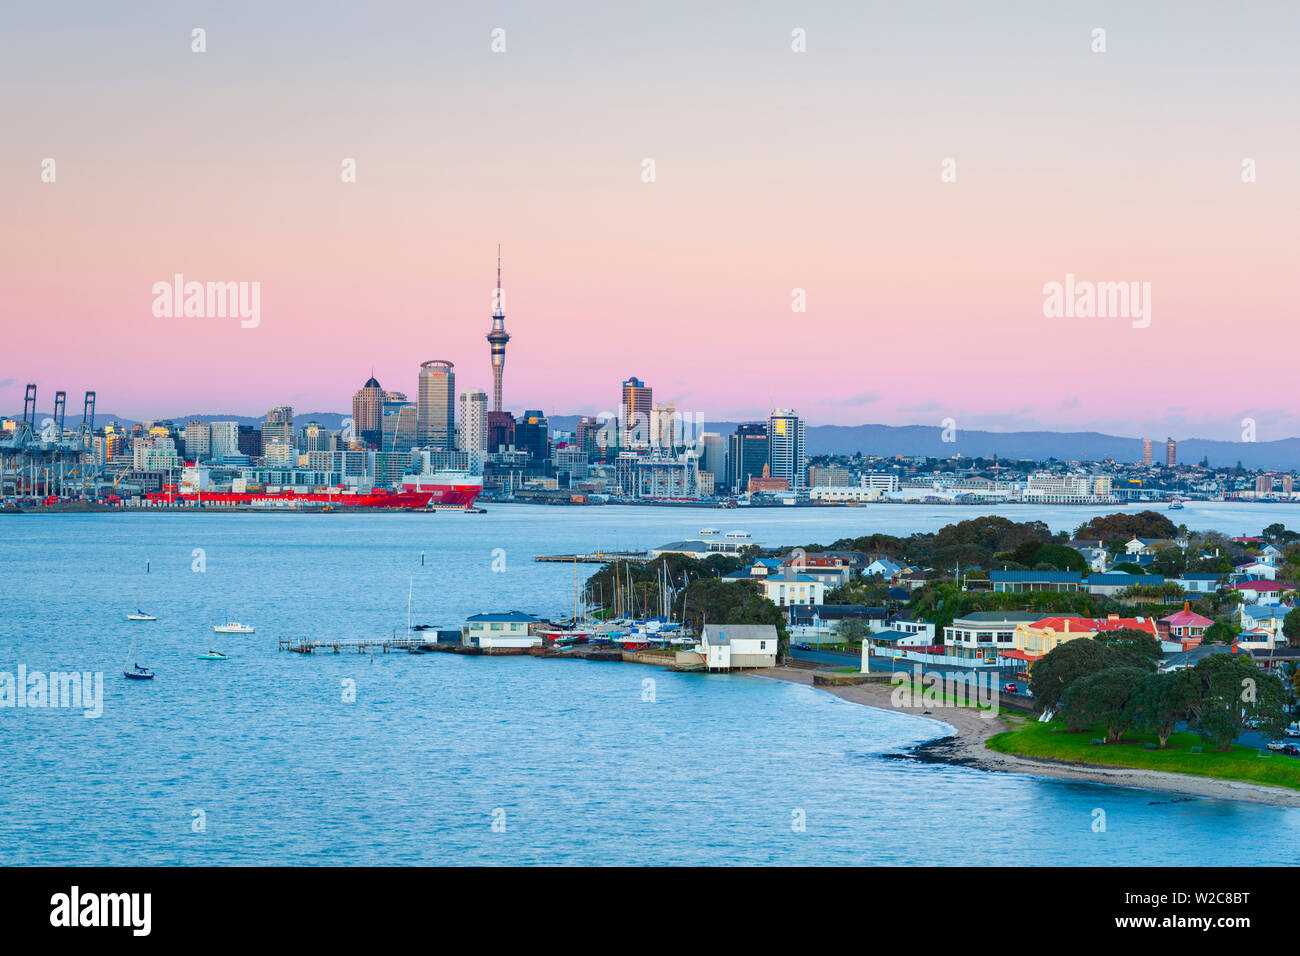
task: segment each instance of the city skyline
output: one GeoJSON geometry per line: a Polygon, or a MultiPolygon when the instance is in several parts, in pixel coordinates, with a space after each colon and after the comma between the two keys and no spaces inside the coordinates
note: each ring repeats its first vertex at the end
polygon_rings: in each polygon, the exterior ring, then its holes
{"type": "Polygon", "coordinates": [[[207,52],[191,53],[188,18],[139,15],[113,44],[98,43],[96,18],[15,10],[12,28],[28,38],[1,66],[12,148],[0,161],[9,216],[0,286],[13,317],[0,377],[0,408],[19,409],[24,383],[100,393],[105,410],[137,418],[210,409],[253,415],[279,401],[311,409],[345,408],[364,364],[382,381],[409,381],[410,350],[455,361],[465,386],[494,391],[482,344],[493,291],[485,261],[499,241],[511,254],[511,394],[551,413],[599,413],[612,405],[605,379],[636,370],[666,402],[722,420],[762,420],[775,404],[795,405],[811,423],[961,426],[1232,439],[1250,417],[1261,441],[1300,435],[1300,417],[1269,391],[1206,390],[1207,354],[1228,369],[1257,364],[1260,343],[1287,334],[1295,319],[1288,281],[1296,244],[1283,211],[1297,207],[1298,132],[1281,121],[1297,70],[1287,42],[1295,11],[1146,8],[1099,2],[1087,12],[951,9],[941,23],[918,10],[835,8],[711,15],[670,3],[662,19],[580,6],[586,31],[508,3],[490,20],[468,5],[432,13],[410,4],[399,20],[378,26],[347,5],[330,5],[310,26],[273,10],[253,35],[239,6],[206,12],[207,52]],[[150,287],[178,273],[205,282],[260,282],[261,322],[153,317],[150,287]],[[1043,287],[1076,276],[1082,281],[1151,283],[1149,328],[1116,318],[1045,318],[1043,287]],[[360,56],[354,37],[363,23],[386,57],[360,56]],[[199,88],[207,98],[201,123],[177,99],[199,88]],[[1109,29],[1105,53],[1089,49],[1098,23],[1109,29]],[[490,31],[507,30],[507,52],[491,53],[490,31]],[[303,117],[289,142],[281,130],[285,112],[303,117]],[[807,52],[791,51],[794,28],[807,30],[807,52]],[[147,115],[154,135],[123,139],[147,115]],[[27,109],[38,76],[46,109],[27,109]],[[1178,55],[1188,48],[1207,58],[1193,70],[1178,55]],[[41,182],[43,159],[57,162],[57,180],[41,182]],[[339,179],[344,161],[355,161],[355,183],[339,179]],[[1243,183],[1243,160],[1257,165],[1257,179],[1243,183]],[[752,383],[781,380],[781,396],[752,383]],[[582,84],[598,68],[601,88],[582,84]]]}

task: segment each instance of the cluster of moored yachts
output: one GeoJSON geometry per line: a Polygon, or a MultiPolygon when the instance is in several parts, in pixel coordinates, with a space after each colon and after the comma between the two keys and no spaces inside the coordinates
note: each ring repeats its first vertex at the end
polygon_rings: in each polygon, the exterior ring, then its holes
{"type": "MultiPolygon", "coordinates": [[[[123,672],[125,678],[136,680],[152,680],[155,675],[152,670],[139,664],[137,658],[139,638],[133,638],[131,646],[130,656],[123,672]]],[[[212,625],[212,634],[239,635],[253,634],[255,630],[254,626],[234,621],[227,621],[226,623],[212,625]]],[[[138,601],[136,611],[126,613],[126,620],[136,622],[155,622],[156,617],[142,610],[138,601]]],[[[217,661],[226,660],[227,655],[214,648],[211,636],[207,652],[196,655],[199,660],[217,661]]]]}

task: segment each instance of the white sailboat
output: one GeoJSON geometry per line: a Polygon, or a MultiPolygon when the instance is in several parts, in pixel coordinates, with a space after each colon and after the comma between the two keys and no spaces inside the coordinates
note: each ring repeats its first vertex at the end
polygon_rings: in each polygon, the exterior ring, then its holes
{"type": "Polygon", "coordinates": [[[142,602],[141,598],[142,590],[142,584],[138,581],[137,596],[137,608],[135,612],[126,612],[126,619],[130,621],[156,621],[156,617],[145,613],[141,608],[142,602]]]}

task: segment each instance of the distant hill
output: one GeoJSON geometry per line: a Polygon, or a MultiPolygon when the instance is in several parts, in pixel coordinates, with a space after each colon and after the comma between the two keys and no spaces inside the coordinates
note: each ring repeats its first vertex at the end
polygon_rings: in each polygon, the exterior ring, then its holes
{"type": "MultiPolygon", "coordinates": [[[[1000,432],[957,429],[955,442],[944,443],[940,426],[895,426],[868,424],[855,426],[811,425],[807,428],[807,454],[862,454],[946,457],[959,453],[966,457],[997,457],[1012,459],[1097,461],[1108,458],[1125,463],[1141,460],[1142,440],[1093,432],[1064,432],[1042,431],[1000,432]]],[[[1198,463],[1205,457],[1214,467],[1241,464],[1246,468],[1300,470],[1300,437],[1267,442],[1236,442],[1201,439],[1179,440],[1177,452],[1180,463],[1198,463]]],[[[243,425],[260,425],[262,416],[200,413],[161,419],[181,424],[192,419],[207,421],[235,421],[243,425]]],[[[295,415],[295,427],[314,420],[331,429],[341,428],[345,415],[334,412],[309,412],[295,415]]],[[[549,417],[552,428],[574,431],[580,415],[554,415],[549,417]]],[[[739,422],[707,422],[704,429],[729,436],[739,422]]],[[[96,424],[117,421],[128,426],[136,421],[106,413],[96,413],[96,424]]],[[[1153,450],[1157,463],[1164,461],[1164,443],[1156,440],[1153,450]]],[[[70,408],[64,424],[73,427],[81,422],[80,412],[73,416],[70,408]]],[[[50,411],[38,414],[38,422],[52,415],[50,411]]]]}

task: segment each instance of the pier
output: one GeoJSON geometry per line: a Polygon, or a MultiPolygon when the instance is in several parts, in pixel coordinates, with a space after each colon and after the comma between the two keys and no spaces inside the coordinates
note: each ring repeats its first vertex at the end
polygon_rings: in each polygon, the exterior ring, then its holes
{"type": "Polygon", "coordinates": [[[278,639],[278,650],[285,650],[296,653],[311,654],[320,651],[331,651],[336,654],[354,650],[358,653],[374,652],[389,653],[392,649],[405,650],[422,647],[427,644],[426,640],[417,637],[411,638],[390,636],[389,638],[329,638],[311,639],[304,637],[282,637],[278,639]]]}
{"type": "Polygon", "coordinates": [[[560,555],[538,555],[533,559],[539,562],[590,563],[604,564],[622,561],[644,563],[650,560],[648,551],[631,551],[621,552],[611,551],[560,555]]]}

